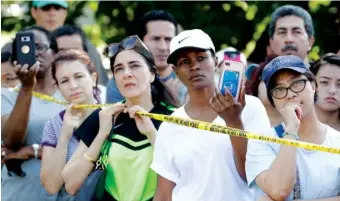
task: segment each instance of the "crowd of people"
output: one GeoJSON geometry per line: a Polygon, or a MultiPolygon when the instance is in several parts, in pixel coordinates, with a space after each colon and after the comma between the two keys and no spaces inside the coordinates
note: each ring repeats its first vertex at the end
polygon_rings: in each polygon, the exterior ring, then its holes
{"type": "Polygon", "coordinates": [[[240,52],[233,48],[216,51],[212,38],[203,31],[204,27],[179,32],[179,24],[171,14],[163,10],[151,10],[140,19],[136,33],[120,41],[110,41],[103,54],[110,59],[110,67],[113,77],[109,79],[96,48],[87,38],[82,29],[74,25],[64,25],[68,8],[68,1],[32,1],[31,15],[37,24],[21,30],[35,34],[36,63],[32,66],[18,64],[12,57],[13,53],[12,41],[1,48],[1,116],[2,142],[1,201],[22,201],[26,200],[49,201],[97,200],[114,201],[276,201],[295,200],[340,201],[340,155],[232,136],[159,121],[142,116],[137,112],[146,112],[208,122],[256,133],[266,136],[311,143],[340,149],[340,50],[322,55],[318,61],[308,61],[308,54],[314,43],[314,27],[310,14],[301,7],[290,5],[279,7],[273,12],[269,26],[269,44],[264,62],[258,64],[250,63],[242,53],[239,61],[245,66],[239,98],[234,98],[228,90],[222,94],[215,81],[220,75],[225,51],[240,52]],[[35,96],[35,92],[68,102],[66,106],[35,96]],[[88,107],[76,108],[80,104],[90,104],[111,103],[99,108],[88,107]],[[103,179],[95,180],[94,173],[98,170],[105,172],[103,179]]]}

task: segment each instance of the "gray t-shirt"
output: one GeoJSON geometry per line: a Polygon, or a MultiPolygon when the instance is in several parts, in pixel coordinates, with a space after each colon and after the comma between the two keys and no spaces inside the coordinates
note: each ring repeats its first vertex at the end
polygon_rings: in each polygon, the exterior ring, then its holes
{"type": "MultiPolygon", "coordinates": [[[[9,176],[6,166],[2,167],[2,181],[1,185],[2,189],[1,198],[2,201],[25,201],[29,200],[42,201],[56,200],[57,195],[49,195],[40,183],[40,176],[41,160],[35,159],[31,159],[22,163],[22,170],[26,173],[26,177],[20,177],[15,175],[9,176]]],[[[63,106],[33,97],[32,98],[28,127],[28,131],[24,141],[24,145],[31,145],[35,143],[41,144],[42,133],[44,126],[47,120],[53,117],[65,108],[63,106]]],[[[3,88],[1,90],[1,115],[9,115],[15,104],[18,93],[9,89],[3,88]]],[[[56,93],[53,97],[59,100],[62,100],[60,93],[56,93]]]]}

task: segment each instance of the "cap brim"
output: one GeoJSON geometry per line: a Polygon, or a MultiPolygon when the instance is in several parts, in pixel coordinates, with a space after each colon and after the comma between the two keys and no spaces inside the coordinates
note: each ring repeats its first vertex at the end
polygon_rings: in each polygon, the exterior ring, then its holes
{"type": "Polygon", "coordinates": [[[177,58],[179,54],[180,53],[185,50],[188,49],[194,49],[203,50],[201,51],[210,50],[208,49],[192,46],[186,46],[184,47],[179,48],[170,54],[167,60],[168,65],[169,64],[172,64],[176,66],[177,58]]]}
{"type": "Polygon", "coordinates": [[[267,78],[266,85],[268,91],[270,82],[274,75],[275,75],[279,72],[283,70],[291,70],[302,74],[307,72],[308,70],[303,68],[291,67],[283,67],[278,69],[273,73],[272,73],[268,79],[267,78]]]}

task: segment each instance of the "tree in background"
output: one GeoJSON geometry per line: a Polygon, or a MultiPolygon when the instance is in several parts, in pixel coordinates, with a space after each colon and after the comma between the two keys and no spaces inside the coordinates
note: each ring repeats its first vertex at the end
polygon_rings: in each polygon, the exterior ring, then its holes
{"type": "MultiPolygon", "coordinates": [[[[269,2],[263,1],[247,2],[243,1],[199,2],[191,1],[185,2],[179,1],[171,2],[155,1],[157,2],[107,1],[69,1],[69,13],[66,23],[80,25],[84,30],[92,42],[98,46],[104,46],[105,44],[119,41],[128,35],[135,34],[138,27],[138,21],[141,16],[148,11],[154,9],[163,9],[172,13],[184,29],[189,29],[198,28],[202,29],[211,36],[217,49],[221,49],[228,46],[232,46],[240,50],[254,62],[260,62],[265,56],[265,47],[268,40],[268,34],[266,28],[269,23],[271,14],[277,7],[287,4],[292,4],[300,6],[304,8],[310,12],[314,22],[316,42],[309,56],[313,60],[318,58],[320,54],[324,54],[323,49],[336,44],[329,41],[331,35],[340,35],[340,3],[333,1],[312,1],[290,2],[269,2]]],[[[30,2],[12,1],[2,1],[2,18],[2,34],[10,33],[13,35],[17,31],[26,26],[34,24],[29,12],[30,2]],[[21,14],[15,13],[19,6],[23,8],[21,14]]]]}

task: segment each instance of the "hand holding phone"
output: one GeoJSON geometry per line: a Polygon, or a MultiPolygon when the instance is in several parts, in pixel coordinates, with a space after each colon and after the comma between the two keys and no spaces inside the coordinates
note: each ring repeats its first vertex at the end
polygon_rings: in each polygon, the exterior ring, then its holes
{"type": "Polygon", "coordinates": [[[38,60],[30,69],[28,65],[28,64],[23,65],[17,64],[17,61],[14,61],[14,71],[19,79],[22,85],[22,87],[27,88],[31,88],[35,86],[36,82],[36,75],[39,70],[39,66],[40,64],[38,60]]]}
{"type": "Polygon", "coordinates": [[[219,83],[219,87],[220,91],[223,95],[226,93],[225,89],[227,88],[235,100],[239,100],[240,92],[242,87],[242,83],[244,72],[244,64],[240,62],[231,61],[226,59],[223,63],[221,71],[221,75],[219,83]]]}
{"type": "Polygon", "coordinates": [[[18,32],[13,43],[13,57],[12,61],[17,61],[17,64],[23,65],[27,64],[29,68],[35,64],[36,60],[36,55],[35,50],[36,52],[35,45],[35,40],[33,32],[29,32],[27,31],[25,32],[18,32]]]}

